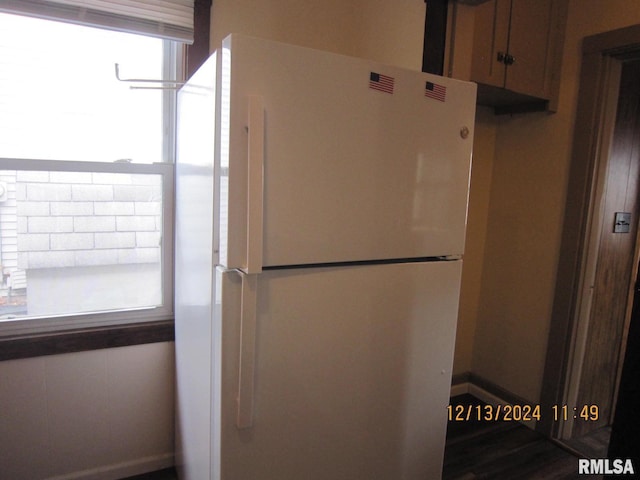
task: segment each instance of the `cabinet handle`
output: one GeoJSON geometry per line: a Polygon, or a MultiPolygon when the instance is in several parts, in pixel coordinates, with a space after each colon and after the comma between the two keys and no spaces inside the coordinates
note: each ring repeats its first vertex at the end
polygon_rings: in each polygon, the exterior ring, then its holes
{"type": "Polygon", "coordinates": [[[515,63],[515,57],[512,55],[502,52],[499,51],[497,54],[497,61],[506,65],[511,65],[515,63]]]}

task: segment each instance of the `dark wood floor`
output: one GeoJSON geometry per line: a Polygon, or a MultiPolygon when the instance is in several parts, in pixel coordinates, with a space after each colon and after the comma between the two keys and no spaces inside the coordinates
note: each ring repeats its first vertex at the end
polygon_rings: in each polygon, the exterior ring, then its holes
{"type": "Polygon", "coordinates": [[[177,474],[174,468],[170,468],[159,471],[152,472],[131,477],[122,480],[177,480],[178,478],[177,474]]]}
{"type": "MultiPolygon", "coordinates": [[[[480,422],[472,420],[461,422],[449,422],[444,463],[443,480],[542,480],[595,479],[601,476],[578,475],[578,457],[525,426],[515,422],[480,422]]],[[[452,399],[452,404],[481,404],[477,399],[466,395],[452,399]]]]}
{"type": "Polygon", "coordinates": [[[565,442],[569,447],[581,453],[586,458],[606,458],[608,454],[608,450],[611,433],[611,426],[605,426],[577,438],[572,439],[565,442]]]}

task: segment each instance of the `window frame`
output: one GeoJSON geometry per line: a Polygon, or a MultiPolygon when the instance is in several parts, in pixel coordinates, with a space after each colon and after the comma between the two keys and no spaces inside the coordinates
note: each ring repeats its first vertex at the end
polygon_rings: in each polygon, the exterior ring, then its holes
{"type": "MultiPolygon", "coordinates": [[[[92,350],[150,343],[173,341],[175,337],[173,311],[170,319],[156,321],[140,316],[140,311],[135,311],[135,320],[123,320],[121,324],[113,324],[108,321],[102,326],[87,327],[76,324],[68,330],[56,330],[43,327],[39,333],[32,329],[30,333],[19,333],[20,329],[15,329],[5,335],[0,334],[0,361],[92,350]]],[[[188,79],[209,56],[210,25],[212,0],[194,0],[194,42],[190,44],[175,43],[179,57],[175,63],[178,70],[175,79],[188,79]]],[[[175,227],[174,208],[174,201],[171,205],[171,301],[174,295],[173,282],[173,244],[175,227]]],[[[170,163],[172,179],[170,183],[175,192],[175,163],[170,163]]],[[[173,146],[167,148],[175,150],[175,136],[173,146]]],[[[172,106],[176,109],[176,101],[172,106]]],[[[175,123],[176,117],[174,113],[173,118],[175,123]]]]}
{"type": "MultiPolygon", "coordinates": [[[[174,275],[173,260],[174,226],[175,164],[177,117],[177,98],[176,89],[169,89],[159,81],[157,87],[162,89],[162,162],[146,164],[142,163],[107,162],[52,159],[0,158],[0,169],[22,171],[83,172],[138,174],[154,174],[162,176],[162,225],[161,272],[162,304],[158,306],[76,313],[18,317],[0,321],[0,360],[106,347],[114,344],[114,339],[107,341],[103,347],[98,347],[93,333],[87,337],[88,343],[83,347],[82,332],[94,332],[97,328],[105,339],[109,337],[109,331],[117,335],[115,343],[122,341],[122,335],[128,332],[126,344],[146,343],[150,337],[157,340],[157,332],[163,332],[160,339],[172,340],[173,336],[167,336],[166,325],[173,325],[174,275]],[[15,343],[18,339],[23,342],[29,339],[26,350],[15,343]],[[37,339],[42,348],[35,348],[33,339],[37,339]],[[51,347],[52,337],[57,347],[51,347]],[[140,330],[145,325],[149,328],[140,330]]],[[[162,43],[163,53],[162,78],[180,81],[184,78],[184,61],[186,54],[186,45],[176,41],[164,39],[162,43]]]]}
{"type": "Polygon", "coordinates": [[[174,289],[173,256],[174,219],[175,167],[174,163],[154,163],[150,164],[90,162],[85,161],[47,160],[0,158],[0,169],[5,170],[77,172],[121,173],[138,174],[154,174],[162,176],[162,238],[161,261],[162,277],[161,281],[162,291],[162,305],[154,307],[145,307],[126,309],[117,309],[98,312],[43,316],[25,317],[0,321],[0,337],[12,337],[33,334],[54,333],[82,328],[91,328],[173,320],[173,296],[174,289]]]}

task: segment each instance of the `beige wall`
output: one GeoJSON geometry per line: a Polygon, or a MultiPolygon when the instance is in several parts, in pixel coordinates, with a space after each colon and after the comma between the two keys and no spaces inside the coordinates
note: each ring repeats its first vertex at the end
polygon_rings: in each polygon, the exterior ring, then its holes
{"type": "Polygon", "coordinates": [[[211,49],[217,48],[223,38],[230,33],[241,33],[349,55],[362,57],[390,64],[416,69],[421,67],[425,6],[424,0],[329,0],[321,2],[311,2],[299,0],[215,0],[212,12],[211,49]]]}
{"type": "Polygon", "coordinates": [[[339,0],[328,0],[324,2],[308,2],[296,0],[217,0],[213,3],[212,16],[211,45],[214,50],[229,33],[239,33],[347,54],[354,54],[356,46],[353,26],[356,18],[357,4],[353,2],[346,2],[339,0]]]}
{"type": "Polygon", "coordinates": [[[359,48],[355,53],[359,56],[388,64],[397,65],[416,70],[420,70],[422,65],[423,49],[423,37],[426,6],[424,0],[365,0],[357,11],[355,24],[359,32],[359,48]]]}
{"type": "Polygon", "coordinates": [[[0,362],[0,478],[15,480],[66,479],[103,480],[118,479],[169,467],[174,463],[173,445],[174,375],[174,342],[165,342],[0,362]]]}
{"type": "Polygon", "coordinates": [[[489,209],[493,164],[495,153],[496,130],[493,125],[494,121],[492,110],[485,108],[478,108],[476,119],[468,214],[466,243],[464,257],[460,305],[453,370],[454,375],[472,371],[472,357],[482,282],[482,276],[489,209]]]}

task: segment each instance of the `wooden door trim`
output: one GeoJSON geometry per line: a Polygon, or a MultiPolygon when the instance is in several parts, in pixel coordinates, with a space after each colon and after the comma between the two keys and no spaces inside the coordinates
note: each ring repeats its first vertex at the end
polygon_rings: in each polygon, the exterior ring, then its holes
{"type": "Polygon", "coordinates": [[[583,55],[596,54],[612,56],[618,55],[627,51],[640,51],[640,25],[635,25],[611,31],[602,33],[587,37],[583,41],[583,55]]]}
{"type": "MultiPolygon", "coordinates": [[[[640,24],[588,37],[583,40],[583,55],[569,179],[563,229],[545,366],[542,385],[541,402],[544,411],[551,411],[552,406],[566,403],[569,374],[578,327],[578,313],[588,261],[590,228],[594,215],[594,202],[599,180],[598,169],[608,151],[605,147],[611,139],[612,129],[615,119],[615,108],[611,107],[612,92],[617,92],[619,85],[619,73],[616,80],[615,70],[619,70],[620,57],[631,58],[640,58],[640,24]]],[[[562,426],[548,415],[537,423],[536,429],[545,435],[558,437],[562,426]]]]}
{"type": "MultiPolygon", "coordinates": [[[[579,392],[582,386],[583,365],[587,354],[587,346],[590,339],[589,331],[591,327],[594,289],[597,284],[603,229],[608,217],[604,217],[604,205],[607,195],[608,166],[616,122],[621,70],[622,63],[612,57],[605,57],[601,89],[602,95],[598,138],[592,171],[586,213],[587,217],[582,238],[582,252],[576,286],[574,310],[572,316],[573,325],[569,331],[571,342],[568,353],[565,392],[563,404],[578,405],[579,392]]],[[[563,438],[567,439],[571,437],[574,422],[573,416],[569,416],[566,422],[558,423],[558,434],[563,438]]]]}

